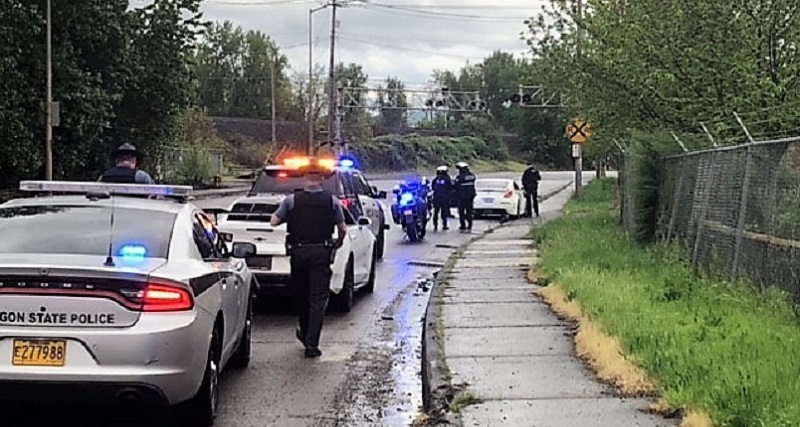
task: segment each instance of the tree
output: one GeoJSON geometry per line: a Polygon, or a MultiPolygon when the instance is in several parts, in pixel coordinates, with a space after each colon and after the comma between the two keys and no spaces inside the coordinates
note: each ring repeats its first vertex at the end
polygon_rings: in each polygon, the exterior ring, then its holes
{"type": "Polygon", "coordinates": [[[200,104],[208,109],[211,115],[254,118],[271,118],[272,102],[273,96],[271,79],[274,74],[276,119],[303,119],[297,116],[298,109],[294,102],[293,89],[288,72],[288,58],[280,53],[277,44],[267,35],[259,31],[244,31],[240,26],[235,26],[229,21],[212,24],[197,47],[195,57],[200,104]]]}
{"type": "Polygon", "coordinates": [[[372,120],[367,114],[365,109],[357,106],[363,106],[366,101],[364,98],[368,76],[364,71],[362,66],[358,64],[352,63],[346,64],[340,63],[335,66],[336,87],[342,89],[357,89],[346,92],[350,95],[340,98],[344,136],[346,140],[355,141],[363,140],[372,136],[372,120]]]}
{"type": "Polygon", "coordinates": [[[399,128],[405,126],[407,122],[407,113],[404,108],[408,106],[407,96],[404,92],[405,86],[402,81],[397,78],[388,77],[385,81],[385,88],[379,87],[378,100],[380,108],[380,122],[381,126],[391,128],[399,128]]]}
{"type": "MultiPolygon", "coordinates": [[[[143,8],[129,10],[128,1],[75,0],[68,3],[55,3],[52,8],[53,82],[53,99],[60,103],[60,126],[53,128],[54,175],[55,179],[95,179],[109,161],[107,153],[124,139],[135,143],[148,154],[148,159],[157,159],[161,147],[171,135],[177,115],[192,99],[186,52],[195,33],[199,0],[158,0],[143,8]]],[[[0,84],[4,95],[0,101],[0,185],[9,186],[24,178],[43,177],[45,118],[45,54],[31,54],[30,47],[45,44],[45,0],[30,1],[0,0],[0,34],[5,38],[0,50],[0,84]]]]}

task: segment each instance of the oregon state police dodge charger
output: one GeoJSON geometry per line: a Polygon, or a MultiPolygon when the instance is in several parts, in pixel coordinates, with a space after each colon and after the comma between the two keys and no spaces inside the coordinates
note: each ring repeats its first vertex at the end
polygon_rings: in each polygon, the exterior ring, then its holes
{"type": "Polygon", "coordinates": [[[0,399],[39,403],[52,396],[59,400],[74,397],[97,403],[104,399],[124,403],[181,404],[182,417],[197,425],[212,425],[217,407],[219,373],[227,366],[247,366],[250,356],[252,275],[242,259],[254,255],[255,247],[248,243],[233,244],[231,253],[225,242],[231,238],[218,232],[204,212],[184,200],[151,200],[147,196],[189,196],[192,187],[182,187],[64,182],[21,182],[22,191],[77,193],[81,194],[17,199],[0,206],[0,399]]]}

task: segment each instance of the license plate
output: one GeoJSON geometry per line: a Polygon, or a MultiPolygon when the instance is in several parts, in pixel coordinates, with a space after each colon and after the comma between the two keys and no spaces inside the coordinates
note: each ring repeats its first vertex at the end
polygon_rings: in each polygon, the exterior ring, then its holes
{"type": "Polygon", "coordinates": [[[413,211],[411,210],[405,210],[404,213],[404,215],[413,215],[413,211]]]}
{"type": "Polygon", "coordinates": [[[66,347],[66,340],[25,340],[15,339],[13,345],[12,364],[15,366],[34,366],[61,367],[65,365],[66,347]]]}
{"type": "Polygon", "coordinates": [[[492,203],[494,202],[494,198],[483,198],[483,202],[486,203],[492,203]]]}
{"type": "Polygon", "coordinates": [[[256,256],[248,259],[247,260],[248,267],[254,268],[256,269],[271,270],[272,264],[272,256],[256,256]]]}

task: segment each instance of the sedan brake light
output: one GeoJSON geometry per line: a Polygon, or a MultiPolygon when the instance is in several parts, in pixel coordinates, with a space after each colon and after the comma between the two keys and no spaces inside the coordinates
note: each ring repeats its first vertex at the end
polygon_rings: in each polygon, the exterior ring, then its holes
{"type": "Polygon", "coordinates": [[[142,301],[142,311],[147,312],[169,312],[190,310],[194,307],[193,300],[193,296],[189,290],[179,285],[166,282],[156,282],[150,281],[147,285],[144,291],[142,301]]]}
{"type": "Polygon", "coordinates": [[[514,193],[513,190],[509,190],[504,194],[504,198],[512,198],[514,193]]]}

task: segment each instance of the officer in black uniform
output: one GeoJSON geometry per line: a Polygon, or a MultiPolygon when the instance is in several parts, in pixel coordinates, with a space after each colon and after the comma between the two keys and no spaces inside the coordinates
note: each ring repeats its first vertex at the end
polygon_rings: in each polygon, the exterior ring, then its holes
{"type": "Polygon", "coordinates": [[[539,217],[538,194],[538,185],[542,178],[540,173],[535,166],[532,164],[527,167],[522,176],[522,184],[526,200],[525,211],[525,217],[532,217],[532,207],[536,217],[539,217]]]}
{"type": "Polygon", "coordinates": [[[305,358],[316,358],[322,354],[318,347],[330,290],[331,267],[336,249],[341,247],[347,232],[342,205],[336,197],[321,188],[324,176],[328,176],[334,172],[323,167],[313,158],[309,165],[301,168],[305,181],[305,187],[284,199],[271,218],[271,225],[276,226],[286,222],[288,231],[287,248],[290,256],[291,276],[290,280],[295,292],[300,326],[296,332],[297,337],[305,347],[305,358]],[[332,235],[338,227],[338,240],[334,242],[332,235]]]}
{"type": "Polygon", "coordinates": [[[437,168],[436,176],[433,181],[432,185],[434,210],[433,211],[433,220],[434,230],[438,230],[438,218],[441,216],[443,228],[441,229],[446,230],[449,229],[447,221],[449,214],[451,199],[451,195],[454,185],[452,180],[448,173],[448,167],[444,165],[437,168]]]}
{"type": "Polygon", "coordinates": [[[141,154],[137,151],[135,146],[129,143],[123,143],[113,154],[116,167],[106,170],[98,181],[110,183],[145,184],[156,184],[151,176],[146,172],[136,168],[141,159],[141,154]]]}
{"type": "Polygon", "coordinates": [[[460,227],[460,231],[471,231],[473,224],[473,211],[474,199],[476,195],[475,185],[476,177],[469,169],[469,165],[464,162],[459,162],[456,166],[460,173],[457,175],[455,184],[457,192],[460,227]]]}

